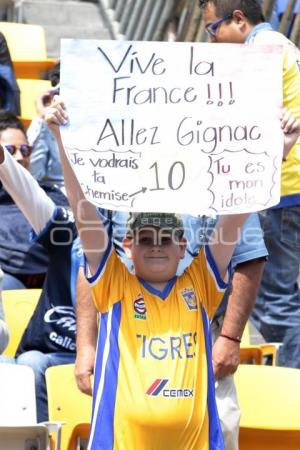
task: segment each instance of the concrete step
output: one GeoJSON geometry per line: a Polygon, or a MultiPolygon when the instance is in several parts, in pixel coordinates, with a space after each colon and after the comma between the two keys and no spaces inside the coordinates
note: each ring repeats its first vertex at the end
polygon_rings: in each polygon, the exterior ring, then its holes
{"type": "Polygon", "coordinates": [[[102,19],[100,13],[99,6],[96,4],[88,2],[69,0],[61,1],[63,0],[24,0],[22,9],[23,21],[26,23],[45,25],[69,26],[67,25],[84,27],[87,25],[89,26],[98,24],[102,19]]]}
{"type": "Polygon", "coordinates": [[[44,27],[46,33],[48,57],[58,58],[60,51],[60,39],[65,38],[98,39],[109,39],[110,35],[101,16],[100,9],[98,3],[93,3],[85,1],[65,0],[23,0],[21,15],[22,22],[30,24],[38,24],[44,27]]]}
{"type": "Polygon", "coordinates": [[[80,27],[78,26],[71,26],[65,27],[53,25],[48,25],[44,27],[46,32],[47,48],[48,56],[52,58],[59,58],[60,52],[60,40],[64,38],[92,39],[110,39],[110,36],[106,28],[105,28],[99,24],[97,25],[80,27]]]}

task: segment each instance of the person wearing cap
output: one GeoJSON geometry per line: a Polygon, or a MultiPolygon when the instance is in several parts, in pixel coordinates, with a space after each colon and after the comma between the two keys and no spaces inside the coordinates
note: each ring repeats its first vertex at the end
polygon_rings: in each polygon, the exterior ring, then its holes
{"type": "MultiPolygon", "coordinates": [[[[221,300],[229,278],[228,267],[240,230],[249,215],[241,214],[221,217],[215,226],[215,233],[222,231],[222,239],[208,242],[181,276],[176,276],[178,264],[185,254],[186,242],[183,232],[183,222],[177,214],[165,213],[131,213],[128,220],[123,246],[128,258],[132,260],[135,272],[131,273],[119,258],[95,206],[85,201],[80,185],[65,155],[58,125],[67,123],[68,118],[63,102],[56,97],[47,112],[46,119],[56,137],[60,152],[68,197],[76,219],[85,254],[87,276],[93,287],[94,302],[99,313],[100,326],[94,378],[94,408],[91,426],[89,444],[89,449],[150,450],[164,450],[169,447],[174,450],[225,449],[215,401],[209,323],[221,300]],[[85,223],[93,223],[93,228],[85,229],[85,223]]],[[[299,127],[293,121],[288,131],[294,140],[299,134],[299,127]]]]}
{"type": "MultiPolygon", "coordinates": [[[[232,279],[211,322],[211,328],[213,341],[212,352],[212,357],[215,386],[216,402],[226,450],[238,450],[240,411],[233,375],[239,366],[241,336],[254,304],[266,258],[268,254],[265,246],[259,221],[258,215],[253,212],[245,223],[241,231],[241,236],[233,254],[231,263],[232,269],[232,279]]],[[[75,373],[78,386],[81,391],[92,396],[91,380],[94,368],[96,350],[97,322],[97,313],[93,302],[87,302],[81,297],[77,303],[77,350],[75,368],[75,373]]],[[[201,247],[206,244],[216,224],[216,218],[208,217],[195,217],[184,214],[181,215],[184,225],[187,246],[184,258],[180,261],[177,271],[177,275],[181,274],[197,255],[201,247]]],[[[127,258],[122,246],[122,241],[125,234],[128,214],[123,212],[115,212],[99,210],[108,231],[112,236],[116,251],[130,271],[132,271],[132,261],[127,258]]]]}

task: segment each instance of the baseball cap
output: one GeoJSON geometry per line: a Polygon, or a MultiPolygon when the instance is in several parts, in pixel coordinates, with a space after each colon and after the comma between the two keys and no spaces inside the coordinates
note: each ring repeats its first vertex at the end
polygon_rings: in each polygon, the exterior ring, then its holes
{"type": "Polygon", "coordinates": [[[128,217],[126,234],[131,234],[135,231],[148,226],[169,230],[175,230],[181,238],[184,232],[184,227],[183,222],[179,214],[171,213],[153,213],[145,212],[143,213],[129,213],[129,217],[128,217]]]}

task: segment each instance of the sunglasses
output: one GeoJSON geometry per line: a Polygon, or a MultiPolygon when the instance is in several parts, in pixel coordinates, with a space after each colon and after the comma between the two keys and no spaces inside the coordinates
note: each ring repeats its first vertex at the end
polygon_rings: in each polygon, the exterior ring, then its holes
{"type": "Polygon", "coordinates": [[[233,18],[231,14],[222,18],[208,24],[207,24],[205,28],[208,34],[213,37],[215,38],[216,37],[216,33],[218,28],[221,23],[233,18]]]}
{"type": "Polygon", "coordinates": [[[28,144],[23,144],[19,146],[7,144],[5,147],[10,154],[13,155],[19,150],[24,158],[28,157],[31,155],[33,148],[34,147],[28,144]]]}

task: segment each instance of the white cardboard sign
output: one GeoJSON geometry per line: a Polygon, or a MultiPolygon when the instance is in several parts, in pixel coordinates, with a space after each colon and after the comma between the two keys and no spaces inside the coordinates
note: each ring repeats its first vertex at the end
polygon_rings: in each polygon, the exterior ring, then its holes
{"type": "Polygon", "coordinates": [[[279,202],[283,137],[279,120],[279,109],[282,102],[282,48],[273,46],[250,46],[226,44],[104,41],[77,40],[62,40],[61,61],[61,94],[66,104],[70,121],[61,129],[64,146],[87,199],[99,207],[116,210],[177,212],[195,214],[218,214],[255,211],[267,208],[279,202]]]}

